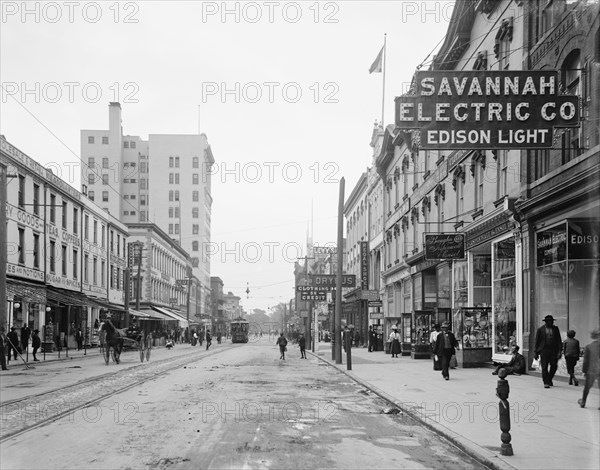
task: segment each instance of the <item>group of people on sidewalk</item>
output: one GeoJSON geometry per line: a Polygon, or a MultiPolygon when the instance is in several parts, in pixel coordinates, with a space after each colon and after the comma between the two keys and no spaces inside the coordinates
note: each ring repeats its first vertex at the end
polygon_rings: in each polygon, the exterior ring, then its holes
{"type": "MultiPolygon", "coordinates": [[[[276,341],[276,345],[279,346],[280,354],[280,360],[285,360],[285,354],[287,351],[287,346],[288,342],[283,332],[282,332],[276,341]]],[[[300,333],[297,342],[300,349],[302,359],[307,359],[306,354],[306,340],[303,333],[300,333]]]]}
{"type": "MultiPolygon", "coordinates": [[[[28,327],[24,327],[22,330],[20,339],[17,332],[17,328],[13,326],[8,334],[5,334],[4,327],[1,327],[0,334],[0,364],[1,370],[8,370],[8,364],[12,356],[15,361],[23,354],[23,352],[28,350],[29,345],[30,331],[28,327]]],[[[31,342],[33,358],[34,361],[39,361],[36,355],[41,346],[41,342],[38,329],[34,329],[31,336],[31,342]]]]}

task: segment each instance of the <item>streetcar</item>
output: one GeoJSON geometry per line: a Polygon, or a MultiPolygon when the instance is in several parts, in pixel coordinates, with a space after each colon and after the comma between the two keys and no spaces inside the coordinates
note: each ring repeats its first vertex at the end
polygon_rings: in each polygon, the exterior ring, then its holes
{"type": "Polygon", "coordinates": [[[237,319],[230,322],[230,331],[231,335],[232,343],[248,343],[249,322],[242,319],[237,319]]]}

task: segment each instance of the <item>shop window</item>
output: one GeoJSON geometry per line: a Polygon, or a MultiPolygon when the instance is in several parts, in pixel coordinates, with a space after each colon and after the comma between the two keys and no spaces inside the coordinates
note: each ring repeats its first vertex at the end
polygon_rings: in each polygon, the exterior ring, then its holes
{"type": "Polygon", "coordinates": [[[491,305],[491,299],[492,295],[491,288],[492,284],[491,275],[491,255],[487,253],[482,254],[474,254],[473,259],[473,306],[478,307],[487,307],[491,305]]]}
{"type": "Polygon", "coordinates": [[[515,249],[514,238],[510,238],[494,243],[493,276],[494,303],[493,304],[493,326],[494,330],[493,347],[494,354],[502,354],[504,347],[510,348],[517,344],[516,304],[515,249]]]}

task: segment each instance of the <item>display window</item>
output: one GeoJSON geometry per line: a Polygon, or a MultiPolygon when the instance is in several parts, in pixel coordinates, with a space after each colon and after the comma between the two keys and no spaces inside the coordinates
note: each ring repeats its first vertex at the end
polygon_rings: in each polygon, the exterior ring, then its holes
{"type": "Polygon", "coordinates": [[[513,236],[493,243],[493,354],[508,354],[510,348],[518,344],[517,331],[517,299],[515,243],[513,236]]]}

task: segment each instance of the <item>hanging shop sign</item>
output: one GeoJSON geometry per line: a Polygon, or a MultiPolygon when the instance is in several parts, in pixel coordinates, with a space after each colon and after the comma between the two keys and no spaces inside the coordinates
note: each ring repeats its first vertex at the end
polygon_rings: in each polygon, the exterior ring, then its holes
{"type": "Polygon", "coordinates": [[[360,241],[360,287],[364,290],[368,290],[369,286],[369,269],[368,256],[369,252],[368,247],[368,242],[364,241],[360,241]]]}
{"type": "Polygon", "coordinates": [[[537,261],[537,267],[542,266],[566,260],[567,235],[566,224],[562,224],[553,228],[537,232],[536,237],[537,261]]]}
{"type": "Polygon", "coordinates": [[[425,257],[426,260],[437,259],[446,259],[465,260],[465,251],[466,241],[465,234],[459,233],[424,233],[425,257]]]}
{"type": "Polygon", "coordinates": [[[327,294],[324,292],[301,292],[300,297],[302,301],[326,301],[327,299],[327,294]]]}
{"type": "Polygon", "coordinates": [[[598,220],[578,221],[574,221],[570,220],[568,224],[568,253],[569,259],[579,259],[600,260],[600,223],[598,220]]]}
{"type": "Polygon", "coordinates": [[[421,149],[499,149],[550,148],[553,144],[553,127],[579,127],[579,97],[570,95],[559,95],[559,80],[557,71],[538,70],[533,71],[421,71],[416,73],[416,95],[396,97],[396,126],[401,129],[420,129],[421,149]]]}
{"type": "MultiPolygon", "coordinates": [[[[314,286],[325,286],[333,288],[337,287],[336,286],[336,275],[321,274],[323,275],[309,275],[309,285],[314,286]]],[[[342,287],[356,287],[356,275],[342,275],[342,287]]]]}

